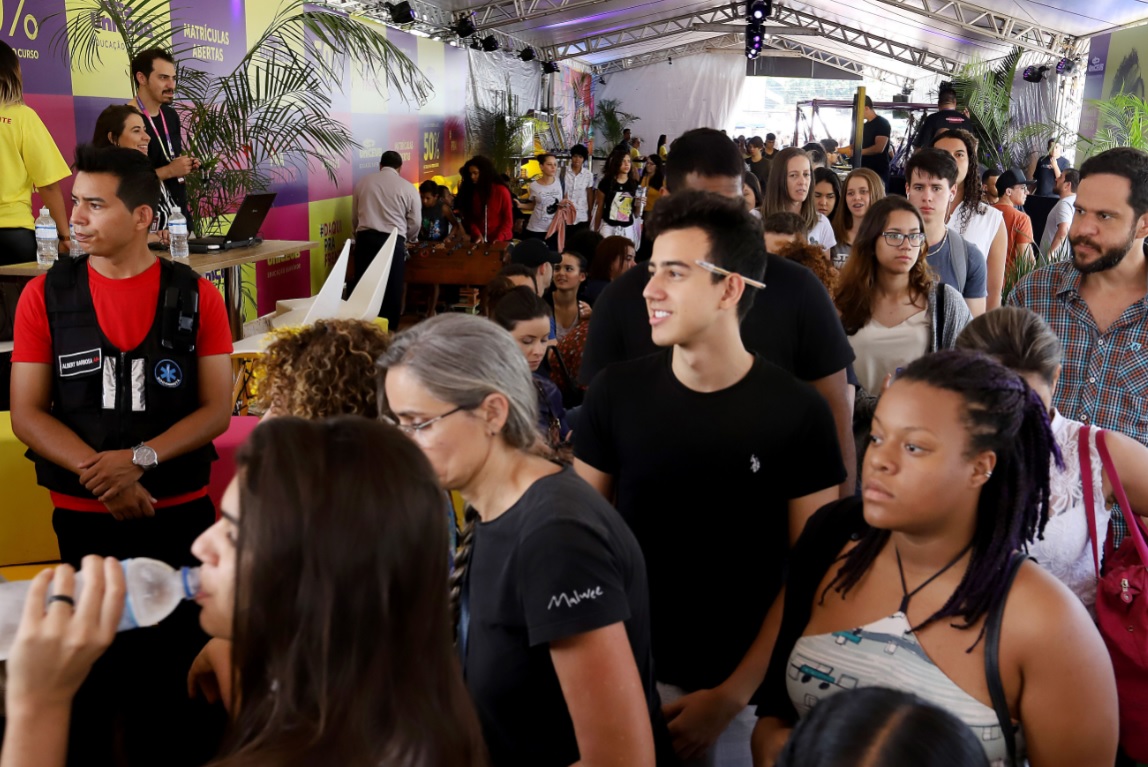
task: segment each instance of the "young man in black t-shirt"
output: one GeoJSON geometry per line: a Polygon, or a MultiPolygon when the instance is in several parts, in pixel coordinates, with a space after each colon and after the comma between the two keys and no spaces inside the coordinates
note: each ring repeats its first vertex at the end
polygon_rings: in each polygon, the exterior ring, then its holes
{"type": "Polygon", "coordinates": [[[814,511],[836,498],[845,475],[831,411],[815,390],[744,348],[739,326],[768,274],[761,226],[739,202],[706,192],[684,192],[660,201],[652,223],[655,242],[644,294],[653,341],[663,350],[650,356],[610,366],[597,377],[588,392],[575,436],[575,469],[614,503],[642,546],[649,576],[655,669],[675,750],[691,764],[750,767],[749,739],[755,719],[747,703],[764,676],[781,611],[770,609],[782,586],[788,549],[814,511]]]}
{"type": "Polygon", "coordinates": [[[968,127],[970,120],[963,112],[957,110],[957,97],[951,86],[942,85],[939,93],[938,102],[939,111],[928,116],[923,122],[913,142],[914,151],[931,146],[933,141],[936,136],[948,130],[968,127]]]}
{"type": "Polygon", "coordinates": [[[144,116],[145,127],[151,139],[148,145],[149,159],[172,199],[190,222],[185,178],[200,166],[199,160],[183,153],[180,118],[172,105],[176,82],[176,68],[172,54],[158,48],[141,51],[132,59],[131,66],[136,88],[135,105],[144,116]]]}
{"type": "MultiPolygon", "coordinates": [[[[861,151],[862,159],[861,166],[872,170],[878,174],[884,182],[888,184],[890,167],[889,148],[891,137],[891,125],[888,120],[874,112],[872,98],[866,95],[864,110],[865,124],[863,130],[863,138],[861,151]]],[[[851,157],[855,150],[852,146],[841,149],[841,153],[851,157]]]]}

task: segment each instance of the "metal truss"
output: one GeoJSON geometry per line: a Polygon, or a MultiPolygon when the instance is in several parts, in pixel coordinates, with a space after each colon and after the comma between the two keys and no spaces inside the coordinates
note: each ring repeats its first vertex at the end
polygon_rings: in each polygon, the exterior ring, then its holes
{"type": "Polygon", "coordinates": [[[1079,41],[1075,38],[1057,30],[958,0],[876,0],[881,3],[925,16],[935,21],[942,21],[999,41],[1031,50],[1058,56],[1064,56],[1075,52],[1079,41]]]}
{"type": "Polygon", "coordinates": [[[822,38],[880,55],[890,59],[922,69],[944,75],[952,75],[959,69],[962,63],[922,48],[911,46],[855,28],[822,19],[813,14],[787,7],[776,6],[775,16],[771,21],[778,24],[819,29],[822,38]]]}
{"type": "Polygon", "coordinates": [[[474,23],[484,30],[525,22],[563,12],[567,12],[601,4],[607,0],[496,0],[493,2],[485,3],[464,9],[463,13],[473,14],[474,23]]]}
{"type": "MultiPolygon", "coordinates": [[[[328,0],[329,5],[334,8],[366,17],[380,23],[442,40],[457,40],[457,36],[450,30],[464,12],[450,12],[437,7],[424,0],[408,0],[417,17],[417,21],[409,25],[396,25],[391,22],[389,12],[382,0],[328,0]]],[[[476,23],[478,30],[475,36],[481,38],[492,34],[498,41],[502,51],[518,51],[530,45],[527,41],[509,34],[493,29],[484,28],[476,23]]],[[[461,41],[459,46],[466,46],[461,41]]]]}
{"type": "Polygon", "coordinates": [[[731,49],[744,47],[744,34],[736,33],[693,42],[670,48],[665,48],[629,57],[622,58],[591,67],[595,77],[644,66],[660,63],[676,57],[681,58],[714,50],[731,49]]]}
{"type": "MultiPolygon", "coordinates": [[[[693,12],[654,22],[637,25],[556,45],[546,49],[548,58],[555,61],[608,51],[655,39],[693,31],[694,24],[719,24],[727,22],[745,21],[740,7],[727,6],[699,12],[693,12]]],[[[732,28],[727,32],[734,33],[732,28]]]]}
{"type": "Polygon", "coordinates": [[[861,63],[840,55],[831,53],[800,42],[774,37],[767,40],[767,45],[774,49],[797,52],[807,59],[857,75],[867,79],[900,86],[909,93],[915,88],[915,79],[877,67],[861,63]]]}

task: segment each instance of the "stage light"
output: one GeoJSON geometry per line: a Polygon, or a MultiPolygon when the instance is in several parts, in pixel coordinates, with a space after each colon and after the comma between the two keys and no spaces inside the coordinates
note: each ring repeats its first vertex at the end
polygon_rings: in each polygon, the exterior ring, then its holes
{"type": "Polygon", "coordinates": [[[452,29],[459,38],[466,38],[475,34],[476,28],[468,15],[461,15],[452,29]]]}
{"type": "Polygon", "coordinates": [[[559,72],[559,67],[558,63],[554,62],[542,62],[542,74],[554,74],[559,72]]]}
{"type": "Polygon", "coordinates": [[[772,4],[771,0],[750,0],[747,4],[747,18],[754,21],[762,21],[770,15],[772,11],[772,4]]]}
{"type": "Polygon", "coordinates": [[[1050,66],[1044,65],[1042,66],[1030,66],[1025,69],[1022,76],[1025,81],[1033,83],[1038,83],[1043,81],[1045,73],[1049,70],[1050,66]]]}
{"type": "Polygon", "coordinates": [[[533,48],[528,46],[521,51],[518,55],[521,61],[527,62],[531,61],[535,59],[535,52],[533,48]]]}
{"type": "Polygon", "coordinates": [[[604,86],[608,83],[607,82],[604,76],[600,76],[598,81],[600,85],[604,86]]]}
{"type": "Polygon", "coordinates": [[[488,35],[481,40],[481,48],[486,52],[494,52],[498,50],[500,46],[498,40],[492,35],[488,35]]]}
{"type": "Polygon", "coordinates": [[[387,3],[385,7],[388,9],[392,22],[399,25],[403,25],[411,23],[416,20],[416,14],[408,1],[404,0],[397,4],[387,3]]]}
{"type": "Polygon", "coordinates": [[[1075,61],[1067,58],[1063,58],[1056,64],[1056,71],[1058,75],[1071,74],[1075,68],[1075,61]]]}

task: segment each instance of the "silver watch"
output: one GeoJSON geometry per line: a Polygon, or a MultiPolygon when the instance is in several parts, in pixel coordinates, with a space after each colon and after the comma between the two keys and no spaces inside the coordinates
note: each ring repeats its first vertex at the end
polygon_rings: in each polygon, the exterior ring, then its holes
{"type": "Polygon", "coordinates": [[[142,443],[133,448],[132,453],[132,463],[146,472],[154,468],[158,465],[158,457],[154,449],[142,443]]]}

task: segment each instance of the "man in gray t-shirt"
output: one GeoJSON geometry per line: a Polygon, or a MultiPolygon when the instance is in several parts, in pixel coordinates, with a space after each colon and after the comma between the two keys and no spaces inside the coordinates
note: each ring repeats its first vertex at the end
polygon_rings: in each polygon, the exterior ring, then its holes
{"type": "Polygon", "coordinates": [[[1075,209],[1076,190],[1080,179],[1079,171],[1073,168],[1067,168],[1056,181],[1055,188],[1059,200],[1048,215],[1040,244],[1041,253],[1051,260],[1061,260],[1069,252],[1068,233],[1073,220],[1075,209]]]}

